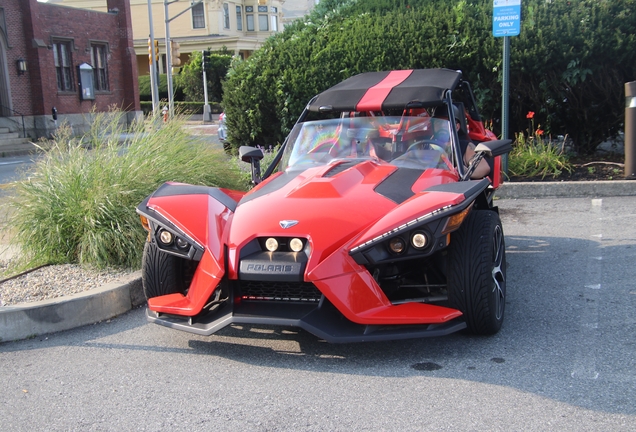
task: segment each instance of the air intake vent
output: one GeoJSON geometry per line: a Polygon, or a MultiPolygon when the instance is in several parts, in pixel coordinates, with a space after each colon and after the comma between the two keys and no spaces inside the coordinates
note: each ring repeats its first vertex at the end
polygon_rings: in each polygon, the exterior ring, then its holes
{"type": "Polygon", "coordinates": [[[322,177],[325,178],[332,177],[356,165],[362,161],[358,160],[350,160],[352,161],[348,161],[340,163],[335,166],[325,173],[322,177]]]}
{"type": "Polygon", "coordinates": [[[251,281],[240,281],[241,299],[244,301],[260,301],[291,302],[316,303],[320,301],[322,294],[312,283],[300,282],[273,282],[251,281]]]}

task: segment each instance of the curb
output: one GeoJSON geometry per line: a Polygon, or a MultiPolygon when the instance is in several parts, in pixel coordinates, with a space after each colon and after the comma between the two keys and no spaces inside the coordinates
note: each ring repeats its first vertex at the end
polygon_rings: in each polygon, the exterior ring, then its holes
{"type": "MultiPolygon", "coordinates": [[[[0,308],[0,343],[66,330],[112,318],[145,303],[141,280],[141,271],[137,271],[126,278],[123,282],[113,283],[81,293],[54,299],[0,308]]],[[[496,197],[500,199],[516,199],[605,197],[618,196],[636,196],[636,181],[631,180],[607,181],[551,182],[506,182],[496,190],[496,197]]]]}
{"type": "Polygon", "coordinates": [[[636,196],[636,181],[632,180],[612,180],[610,181],[587,181],[565,182],[507,182],[501,185],[497,190],[495,194],[499,199],[527,199],[550,198],[575,198],[625,196],[636,196]]]}
{"type": "Polygon", "coordinates": [[[109,319],[122,314],[137,306],[145,303],[141,280],[141,271],[137,271],[125,278],[120,282],[109,283],[101,287],[77,294],[36,302],[4,307],[0,308],[0,343],[33,337],[38,335],[67,330],[109,319]]]}

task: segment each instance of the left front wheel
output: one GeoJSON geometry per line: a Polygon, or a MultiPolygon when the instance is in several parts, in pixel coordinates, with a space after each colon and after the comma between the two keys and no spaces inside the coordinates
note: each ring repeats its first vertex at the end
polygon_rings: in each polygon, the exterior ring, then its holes
{"type": "Polygon", "coordinates": [[[187,288],[184,277],[185,269],[185,260],[181,258],[160,251],[155,243],[146,242],[144,247],[142,263],[142,281],[143,289],[146,299],[180,292],[184,293],[187,288]]]}

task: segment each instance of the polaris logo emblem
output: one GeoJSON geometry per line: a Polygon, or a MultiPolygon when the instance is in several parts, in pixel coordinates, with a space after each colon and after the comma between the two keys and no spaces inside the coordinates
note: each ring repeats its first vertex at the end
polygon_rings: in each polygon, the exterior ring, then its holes
{"type": "Polygon", "coordinates": [[[265,264],[251,264],[251,263],[247,265],[247,272],[266,272],[285,273],[289,273],[294,271],[294,267],[292,265],[270,264],[269,265],[265,264]]]}
{"type": "Polygon", "coordinates": [[[280,225],[282,229],[287,229],[296,225],[299,222],[296,220],[283,220],[279,222],[280,225]]]}

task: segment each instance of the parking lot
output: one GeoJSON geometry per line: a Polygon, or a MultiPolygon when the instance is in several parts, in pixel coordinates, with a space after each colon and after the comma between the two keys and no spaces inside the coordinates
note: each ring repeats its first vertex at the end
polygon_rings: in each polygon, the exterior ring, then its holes
{"type": "Polygon", "coordinates": [[[636,274],[636,197],[594,198],[499,200],[507,243],[508,289],[505,324],[495,337],[472,337],[461,334],[440,338],[362,344],[330,345],[302,331],[277,327],[230,327],[207,339],[146,323],[141,308],[106,322],[18,342],[0,344],[0,415],[7,430],[341,430],[634,430],[636,423],[636,274]]]}

